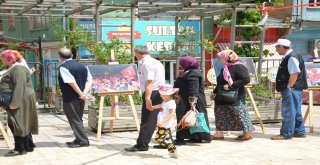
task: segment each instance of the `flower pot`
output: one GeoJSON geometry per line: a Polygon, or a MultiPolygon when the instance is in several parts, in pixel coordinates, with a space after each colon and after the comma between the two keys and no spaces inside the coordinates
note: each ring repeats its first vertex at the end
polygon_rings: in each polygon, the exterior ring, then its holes
{"type": "MultiPolygon", "coordinates": [[[[114,120],[113,125],[113,131],[115,132],[128,131],[136,131],[137,129],[133,116],[132,110],[130,106],[120,106],[119,111],[120,118],[121,117],[132,117],[132,120],[128,119],[129,120],[114,120]]],[[[88,106],[88,125],[95,133],[97,130],[98,126],[98,122],[99,108],[94,106],[88,106]]],[[[102,123],[102,132],[110,132],[109,127],[110,129],[110,120],[103,120],[102,123]]],[[[110,117],[111,113],[111,107],[104,107],[103,113],[103,117],[110,117]]],[[[136,109],[139,122],[140,124],[141,114],[141,105],[136,105],[135,107],[136,109]]]]}

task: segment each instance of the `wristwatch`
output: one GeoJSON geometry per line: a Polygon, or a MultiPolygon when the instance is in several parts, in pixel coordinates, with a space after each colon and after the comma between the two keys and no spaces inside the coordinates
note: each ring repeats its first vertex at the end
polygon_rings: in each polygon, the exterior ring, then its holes
{"type": "Polygon", "coordinates": [[[288,83],[287,87],[290,91],[292,88],[288,83]]]}

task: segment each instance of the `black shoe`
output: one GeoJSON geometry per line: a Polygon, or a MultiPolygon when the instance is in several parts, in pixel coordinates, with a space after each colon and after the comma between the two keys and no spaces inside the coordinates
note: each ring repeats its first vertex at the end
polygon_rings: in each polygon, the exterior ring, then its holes
{"type": "Polygon", "coordinates": [[[154,145],[153,148],[160,149],[167,149],[167,147],[160,145],[154,145]]]}
{"type": "Polygon", "coordinates": [[[27,149],[27,152],[33,152],[34,150],[34,148],[31,148],[27,149]]]}
{"type": "Polygon", "coordinates": [[[174,140],[173,144],[176,145],[186,145],[186,142],[183,140],[184,141],[180,140],[174,140]]]}
{"type": "Polygon", "coordinates": [[[75,148],[84,147],[88,147],[89,145],[90,144],[86,144],[73,142],[74,143],[71,143],[67,146],[70,148],[75,148]]]}
{"type": "Polygon", "coordinates": [[[75,140],[70,142],[66,142],[67,145],[69,145],[76,142],[76,138],[75,140]]]}
{"type": "Polygon", "coordinates": [[[130,148],[126,148],[123,150],[130,152],[144,151],[148,151],[148,148],[145,148],[134,146],[130,148]]]}
{"type": "Polygon", "coordinates": [[[10,151],[6,154],[3,156],[8,157],[13,157],[14,156],[27,154],[27,152],[25,151],[20,152],[18,151],[12,150],[10,151]]]}

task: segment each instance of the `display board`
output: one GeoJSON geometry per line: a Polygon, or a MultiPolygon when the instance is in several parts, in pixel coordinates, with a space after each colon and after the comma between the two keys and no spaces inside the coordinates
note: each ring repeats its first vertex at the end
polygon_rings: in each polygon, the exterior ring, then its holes
{"type": "Polygon", "coordinates": [[[307,82],[309,87],[311,86],[315,87],[313,86],[320,86],[320,63],[306,62],[305,65],[307,77],[307,82]]]}
{"type": "Polygon", "coordinates": [[[92,92],[95,93],[109,92],[130,91],[134,91],[139,90],[139,79],[138,75],[137,66],[134,64],[119,64],[117,65],[96,65],[88,66],[93,78],[93,83],[92,92]]]}
{"type": "MultiPolygon", "coordinates": [[[[257,84],[259,83],[257,75],[255,66],[252,58],[248,57],[241,57],[240,59],[246,67],[248,70],[250,78],[250,84],[257,84]]],[[[220,73],[223,67],[223,65],[220,61],[219,59],[213,59],[212,62],[212,68],[214,68],[214,74],[209,72],[207,73],[211,75],[206,75],[209,77],[216,76],[215,78],[211,78],[212,80],[216,80],[220,73]]],[[[215,82],[210,82],[213,83],[217,83],[215,82]]]]}

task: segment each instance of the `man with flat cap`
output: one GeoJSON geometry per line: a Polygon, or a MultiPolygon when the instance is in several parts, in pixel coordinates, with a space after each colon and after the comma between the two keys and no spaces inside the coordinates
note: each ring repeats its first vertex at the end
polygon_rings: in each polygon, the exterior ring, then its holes
{"type": "Polygon", "coordinates": [[[280,132],[280,135],[274,136],[270,138],[273,140],[285,140],[293,138],[306,138],[306,133],[304,125],[303,118],[301,110],[302,100],[302,93],[303,89],[307,89],[307,81],[305,68],[304,61],[301,56],[297,55],[291,48],[291,42],[286,39],[279,39],[276,44],[276,51],[283,57],[278,70],[276,78],[276,90],[281,92],[282,100],[282,110],[281,114],[283,119],[282,120],[282,124],[280,132]]]}
{"type": "Polygon", "coordinates": [[[92,77],[87,67],[84,65],[76,61],[71,59],[72,55],[71,50],[66,48],[59,49],[59,56],[61,63],[59,70],[58,80],[62,94],[63,102],[63,109],[75,136],[75,140],[71,142],[66,142],[69,148],[73,148],[84,147],[89,146],[89,140],[84,129],[83,122],[82,118],[83,116],[84,107],[86,98],[85,95],[89,92],[92,85],[92,77]]]}
{"type": "Polygon", "coordinates": [[[147,46],[140,45],[135,47],[134,52],[135,52],[135,56],[138,60],[138,66],[140,74],[139,73],[140,83],[140,89],[143,93],[142,98],[143,102],[142,107],[140,130],[136,145],[130,148],[124,149],[129,152],[147,151],[149,147],[149,143],[155,130],[157,122],[157,117],[160,109],[152,109],[152,105],[162,104],[162,99],[158,90],[158,86],[165,84],[165,72],[163,64],[161,62],[150,56],[147,46]]]}

